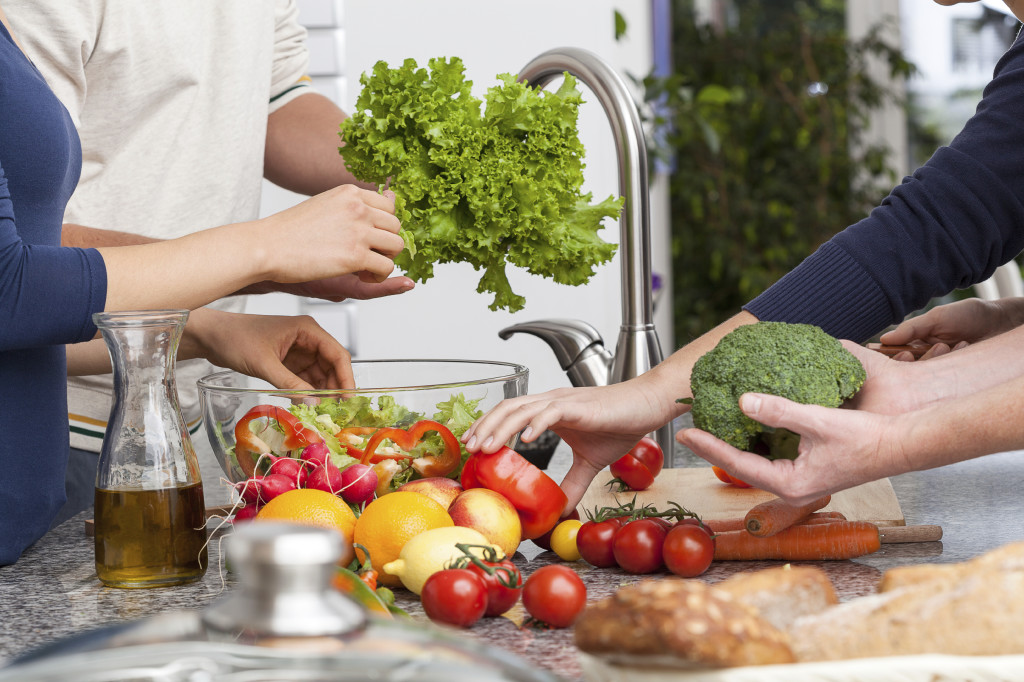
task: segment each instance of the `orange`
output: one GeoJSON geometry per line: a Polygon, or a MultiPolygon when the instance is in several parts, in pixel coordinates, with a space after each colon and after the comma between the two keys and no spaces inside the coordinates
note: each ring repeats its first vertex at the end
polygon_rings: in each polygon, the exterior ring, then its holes
{"type": "Polygon", "coordinates": [[[354,513],[347,503],[336,495],[316,489],[295,489],[283,493],[272,499],[262,507],[255,517],[253,521],[281,521],[324,528],[335,529],[344,537],[344,552],[339,564],[344,566],[351,562],[354,555],[353,547],[354,531],[357,519],[354,513]]]}
{"type": "MultiPolygon", "coordinates": [[[[366,506],[355,523],[354,542],[368,550],[374,570],[378,571],[378,581],[392,587],[402,585],[398,576],[385,572],[383,566],[398,559],[402,548],[408,540],[426,530],[455,525],[443,506],[425,494],[406,491],[396,491],[377,498],[366,506]]],[[[362,549],[355,549],[360,562],[366,561],[362,549]]]]}

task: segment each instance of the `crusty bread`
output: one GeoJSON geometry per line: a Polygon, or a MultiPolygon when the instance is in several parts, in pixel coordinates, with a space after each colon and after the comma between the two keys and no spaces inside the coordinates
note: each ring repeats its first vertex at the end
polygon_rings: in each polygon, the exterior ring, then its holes
{"type": "Polygon", "coordinates": [[[676,666],[719,667],[793,662],[794,657],[785,634],[757,616],[754,610],[738,602],[727,592],[718,590],[698,580],[663,579],[622,587],[613,595],[588,607],[575,623],[575,641],[580,650],[610,660],[633,660],[640,655],[647,661],[676,666]]]}
{"type": "Polygon", "coordinates": [[[1016,542],[999,547],[966,562],[947,564],[920,564],[893,568],[884,573],[878,587],[879,592],[887,592],[910,585],[931,581],[953,584],[970,574],[989,570],[1006,571],[1024,571],[1024,542],[1016,542]]]}
{"type": "Polygon", "coordinates": [[[820,612],[839,602],[834,586],[822,569],[812,566],[795,566],[787,564],[777,567],[739,573],[715,584],[715,588],[728,592],[738,601],[755,609],[758,614],[777,628],[784,630],[790,627],[799,617],[820,612]]]}
{"type": "Polygon", "coordinates": [[[1019,627],[1024,620],[1024,572],[989,570],[965,574],[954,582],[930,580],[855,599],[817,614],[799,618],[789,631],[793,648],[800,661],[838,660],[851,658],[936,653],[955,655],[998,655],[1024,653],[1024,628],[1019,627]]]}

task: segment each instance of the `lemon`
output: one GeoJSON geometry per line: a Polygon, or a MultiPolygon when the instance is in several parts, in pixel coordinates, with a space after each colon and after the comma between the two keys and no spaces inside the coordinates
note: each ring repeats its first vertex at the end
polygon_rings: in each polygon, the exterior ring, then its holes
{"type": "MultiPolygon", "coordinates": [[[[406,588],[418,595],[427,579],[434,573],[449,567],[452,562],[464,554],[457,544],[464,544],[488,546],[494,549],[499,557],[504,557],[504,553],[498,545],[491,544],[479,531],[468,527],[451,526],[436,528],[424,531],[414,536],[405,543],[399,554],[399,558],[384,565],[382,570],[398,577],[406,588]]],[[[483,549],[472,549],[475,556],[483,557],[483,549]]]]}
{"type": "Polygon", "coordinates": [[[577,546],[576,537],[579,530],[582,525],[582,521],[574,519],[568,519],[559,523],[552,532],[550,538],[550,545],[552,550],[564,561],[578,561],[581,557],[579,550],[577,546]]]}

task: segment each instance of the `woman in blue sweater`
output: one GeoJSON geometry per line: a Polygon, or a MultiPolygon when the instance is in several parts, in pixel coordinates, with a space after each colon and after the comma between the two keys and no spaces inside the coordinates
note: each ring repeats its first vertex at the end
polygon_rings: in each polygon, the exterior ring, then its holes
{"type": "MultiPolygon", "coordinates": [[[[837,338],[862,342],[938,296],[982,281],[1024,249],[1024,39],[1020,35],[998,64],[975,114],[957,137],[893,191],[866,219],[842,231],[735,316],[681,349],[641,377],[608,387],[565,389],[504,401],[464,434],[467,450],[492,452],[522,428],[525,443],[552,428],[574,449],[574,462],[562,485],[573,508],[597,472],[629,450],[638,439],[688,410],[675,399],[688,397],[692,364],[735,327],[764,320],[815,324],[837,338]]],[[[1024,446],[1024,353],[1020,353],[1024,328],[1019,328],[923,363],[898,363],[849,343],[865,365],[869,376],[851,411],[804,406],[770,396],[745,395],[740,406],[753,419],[771,426],[784,426],[802,435],[799,459],[773,462],[738,450],[698,429],[681,430],[676,440],[745,481],[797,502],[891,475],[1024,446]]],[[[904,329],[884,340],[899,344],[919,334],[904,329]]],[[[1024,18],[1024,0],[1005,1],[1018,18],[1024,18]]],[[[946,6],[963,0],[937,0],[946,6]]]]}
{"type": "MultiPolygon", "coordinates": [[[[358,272],[376,280],[393,272],[393,258],[403,247],[391,197],[352,187],[333,189],[282,213],[258,221],[215,228],[189,237],[145,246],[87,249],[59,247],[63,210],[78,179],[82,161],[78,137],[66,111],[20,49],[0,9],[0,472],[0,565],[9,564],[45,532],[64,501],[64,471],[68,454],[65,387],[67,374],[110,369],[102,342],[97,340],[91,314],[100,311],[198,307],[260,281],[299,282],[358,272]]],[[[308,318],[266,318],[205,310],[193,312],[178,357],[203,355],[218,365],[242,369],[247,366],[280,387],[351,386],[351,369],[347,352],[308,318]],[[315,357],[315,365],[299,367],[287,360],[289,347],[315,357]]]]}

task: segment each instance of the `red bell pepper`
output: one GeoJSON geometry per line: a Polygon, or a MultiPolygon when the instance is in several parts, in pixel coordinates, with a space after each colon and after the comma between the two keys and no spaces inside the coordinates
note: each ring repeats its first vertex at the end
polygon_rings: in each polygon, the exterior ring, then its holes
{"type": "Polygon", "coordinates": [[[425,478],[445,476],[455,470],[461,460],[461,450],[459,442],[447,427],[435,421],[429,420],[421,420],[412,425],[408,430],[390,427],[378,429],[368,442],[361,460],[361,464],[375,464],[387,459],[407,459],[412,457],[410,453],[426,433],[433,431],[439,434],[444,444],[444,450],[440,453],[413,459],[411,467],[425,478]],[[392,454],[377,454],[376,449],[384,439],[389,439],[405,452],[392,454]]]}
{"type": "Polygon", "coordinates": [[[237,423],[235,429],[235,458],[248,479],[254,476],[257,461],[261,455],[271,452],[271,447],[260,437],[276,425],[284,435],[283,448],[289,451],[301,449],[310,444],[324,442],[318,432],[303,425],[299,419],[283,408],[270,405],[258,405],[246,413],[237,423]]]}
{"type": "Polygon", "coordinates": [[[558,484],[540,469],[510,448],[503,447],[495,453],[487,454],[482,452],[472,455],[464,465],[460,482],[464,489],[483,487],[499,493],[508,499],[517,510],[522,524],[522,537],[527,540],[539,537],[553,528],[559,520],[568,501],[567,497],[558,484]]]}

